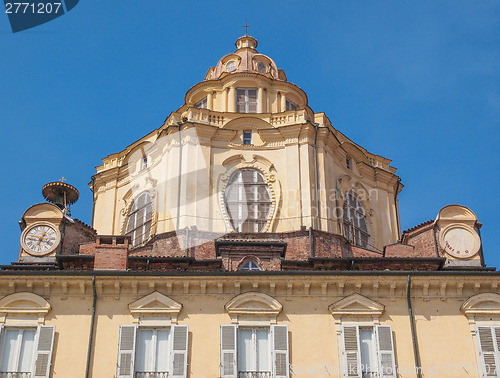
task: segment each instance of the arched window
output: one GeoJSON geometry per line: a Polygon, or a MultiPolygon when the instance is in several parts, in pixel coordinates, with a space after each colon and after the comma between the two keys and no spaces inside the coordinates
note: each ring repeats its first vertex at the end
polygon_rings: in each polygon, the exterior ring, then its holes
{"type": "Polygon", "coordinates": [[[125,236],[131,236],[131,243],[133,247],[138,246],[146,242],[149,238],[152,221],[152,200],[149,192],[145,192],[136,198],[129,212],[125,236]]]}
{"type": "Polygon", "coordinates": [[[234,173],[230,179],[224,195],[226,210],[229,216],[231,224],[234,230],[240,232],[261,232],[267,223],[271,207],[271,196],[264,175],[256,169],[243,169],[234,173]]]}
{"type": "Polygon", "coordinates": [[[259,265],[252,259],[247,259],[240,265],[239,270],[242,271],[261,271],[261,269],[259,265]]]}
{"type": "Polygon", "coordinates": [[[368,248],[370,235],[369,236],[366,220],[365,212],[359,201],[352,193],[348,193],[345,198],[343,209],[343,215],[344,235],[351,243],[364,248],[368,248]]]}

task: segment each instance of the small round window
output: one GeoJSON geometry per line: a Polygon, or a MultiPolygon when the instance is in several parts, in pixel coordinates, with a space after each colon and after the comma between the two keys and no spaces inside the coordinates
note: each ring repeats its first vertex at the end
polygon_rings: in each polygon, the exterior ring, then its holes
{"type": "Polygon", "coordinates": [[[233,61],[229,62],[226,66],[226,70],[229,72],[232,72],[236,70],[236,63],[233,61]]]}
{"type": "Polygon", "coordinates": [[[257,64],[257,68],[260,73],[265,73],[266,71],[266,65],[264,63],[260,62],[257,64]]]}

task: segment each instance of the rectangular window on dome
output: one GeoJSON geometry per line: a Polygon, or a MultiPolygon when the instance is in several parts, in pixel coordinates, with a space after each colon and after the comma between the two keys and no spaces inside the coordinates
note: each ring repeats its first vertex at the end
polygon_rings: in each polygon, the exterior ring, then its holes
{"type": "Polygon", "coordinates": [[[238,88],[236,91],[236,111],[239,113],[257,113],[257,88],[238,88]]]}
{"type": "Polygon", "coordinates": [[[243,134],[243,144],[249,145],[252,144],[252,135],[251,131],[244,131],[243,134]]]}
{"type": "Polygon", "coordinates": [[[195,108],[206,109],[207,107],[207,99],[206,97],[200,101],[199,102],[195,104],[195,108]]]}
{"type": "Polygon", "coordinates": [[[286,111],[297,110],[298,110],[298,105],[297,105],[291,101],[287,99],[286,102],[286,111]]]}

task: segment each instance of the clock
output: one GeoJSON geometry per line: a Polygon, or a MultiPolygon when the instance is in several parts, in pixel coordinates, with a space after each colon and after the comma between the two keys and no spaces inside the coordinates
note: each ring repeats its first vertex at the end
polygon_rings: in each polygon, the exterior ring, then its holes
{"type": "Polygon", "coordinates": [[[468,226],[455,224],[443,229],[441,233],[440,242],[441,246],[446,253],[454,257],[462,259],[472,257],[479,252],[481,243],[480,238],[476,231],[472,228],[468,226]]]}
{"type": "Polygon", "coordinates": [[[28,253],[35,256],[43,256],[49,254],[55,250],[59,244],[60,240],[60,233],[58,229],[51,224],[46,222],[37,222],[24,230],[21,236],[21,247],[28,253]]]}

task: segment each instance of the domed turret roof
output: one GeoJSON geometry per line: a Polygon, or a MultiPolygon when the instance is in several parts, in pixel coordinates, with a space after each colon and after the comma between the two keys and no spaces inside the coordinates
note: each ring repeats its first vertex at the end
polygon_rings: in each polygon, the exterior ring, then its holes
{"type": "Polygon", "coordinates": [[[221,58],[215,67],[211,67],[206,75],[205,80],[215,80],[229,74],[248,72],[264,75],[276,80],[286,81],[286,76],[283,70],[278,69],[274,61],[268,56],[258,53],[256,49],[258,43],[256,39],[251,36],[245,35],[237,39],[236,44],[237,50],[233,53],[228,54],[221,58]]]}

